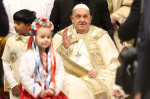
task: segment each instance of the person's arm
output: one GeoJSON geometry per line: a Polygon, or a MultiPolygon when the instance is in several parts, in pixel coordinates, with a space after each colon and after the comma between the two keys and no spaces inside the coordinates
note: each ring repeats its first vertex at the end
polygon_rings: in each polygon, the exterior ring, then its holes
{"type": "Polygon", "coordinates": [[[54,27],[54,31],[53,35],[55,35],[58,30],[60,24],[60,20],[59,19],[60,15],[58,14],[60,14],[59,9],[59,2],[60,1],[56,0],[54,1],[54,5],[50,16],[50,21],[53,23],[54,27]],[[57,3],[57,1],[58,1],[58,2],[57,3]]]}
{"type": "Polygon", "coordinates": [[[10,59],[11,55],[10,57],[11,51],[10,52],[11,45],[10,47],[12,40],[10,40],[15,38],[8,38],[8,40],[6,42],[2,57],[3,64],[4,72],[6,76],[6,80],[7,80],[11,89],[17,85],[18,85],[18,84],[15,79],[13,75],[12,70],[10,64],[11,59],[10,61],[10,59]]]}
{"type": "Polygon", "coordinates": [[[0,36],[4,37],[5,36],[8,34],[9,30],[8,16],[7,15],[3,5],[2,0],[0,2],[0,29],[1,27],[0,32],[0,36]]]}
{"type": "Polygon", "coordinates": [[[133,4],[132,5],[131,12],[129,16],[125,22],[120,26],[118,31],[118,35],[121,40],[121,41],[125,41],[130,40],[137,37],[138,31],[139,31],[140,17],[141,17],[140,10],[140,3],[141,5],[140,0],[134,0],[133,4]]]}
{"type": "Polygon", "coordinates": [[[34,76],[33,73],[34,75],[35,65],[34,54],[26,52],[29,54],[27,54],[25,53],[21,58],[19,68],[20,66],[19,71],[20,81],[25,90],[29,92],[27,93],[30,93],[33,97],[37,98],[40,93],[41,93],[42,89],[42,88],[37,82],[35,85],[35,94],[33,91],[34,84],[34,80],[32,76],[34,76]]]}
{"type": "Polygon", "coordinates": [[[9,63],[3,60],[3,65],[4,71],[6,78],[7,82],[8,82],[11,89],[12,89],[16,86],[18,85],[18,84],[15,79],[12,73],[12,71],[9,63]]]}
{"type": "MultiPolygon", "coordinates": [[[[111,16],[114,16],[121,25],[124,21],[125,21],[128,16],[130,12],[131,7],[133,0],[122,0],[122,5],[121,6],[117,11],[112,13],[111,16]]],[[[120,2],[121,2],[121,1],[117,1],[120,2]]]]}

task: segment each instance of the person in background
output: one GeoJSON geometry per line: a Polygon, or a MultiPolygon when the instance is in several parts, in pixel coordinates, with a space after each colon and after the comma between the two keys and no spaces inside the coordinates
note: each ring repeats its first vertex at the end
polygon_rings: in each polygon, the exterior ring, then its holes
{"type": "Polygon", "coordinates": [[[53,9],[52,10],[50,17],[50,20],[53,22],[54,26],[54,33],[58,32],[59,31],[72,24],[71,20],[70,19],[70,15],[71,17],[73,7],[77,4],[83,3],[87,5],[89,7],[90,11],[90,13],[92,16],[91,24],[96,26],[102,28],[107,31],[111,38],[113,38],[114,29],[112,24],[111,24],[109,11],[108,9],[108,5],[106,0],[55,0],[53,9]]]}
{"type": "Polygon", "coordinates": [[[136,45],[137,39],[136,41],[137,37],[137,36],[139,32],[139,28],[141,16],[141,11],[140,13],[141,9],[141,0],[134,0],[131,8],[131,11],[128,17],[125,22],[121,25],[120,26],[118,31],[118,35],[120,39],[122,42],[127,41],[134,39],[135,39],[134,46],[136,45]]]}
{"type": "Polygon", "coordinates": [[[16,33],[15,29],[14,28],[14,22],[13,17],[14,13],[18,11],[23,9],[27,9],[33,11],[37,12],[36,13],[36,17],[39,18],[49,18],[50,16],[51,11],[53,7],[54,0],[12,0],[14,1],[10,0],[3,0],[3,3],[7,13],[9,20],[9,27],[10,29],[9,34],[10,36],[16,33]]]}
{"type": "MultiPolygon", "coordinates": [[[[3,99],[3,98],[5,99],[9,99],[9,98],[4,97],[9,95],[5,95],[9,93],[4,93],[4,74],[2,62],[2,59],[0,59],[0,79],[1,77],[0,82],[0,97],[3,99]]],[[[0,37],[0,56],[1,58],[5,45],[5,44],[9,36],[8,35],[4,37],[0,37]]]]}
{"type": "Polygon", "coordinates": [[[13,18],[15,23],[14,26],[17,33],[13,36],[9,38],[8,39],[6,43],[2,57],[4,72],[7,81],[9,85],[9,91],[10,99],[18,99],[20,95],[20,85],[19,72],[19,68],[20,58],[24,52],[25,52],[27,47],[27,43],[29,39],[29,29],[31,24],[34,20],[36,17],[36,13],[32,11],[26,10],[28,9],[25,9],[18,11],[14,14],[13,18]]]}
{"type": "Polygon", "coordinates": [[[139,40],[138,45],[138,66],[137,68],[135,77],[134,82],[134,90],[135,94],[134,99],[150,99],[150,84],[149,86],[150,80],[148,76],[150,75],[149,69],[150,71],[150,51],[149,53],[150,47],[150,16],[149,18],[150,14],[149,12],[150,10],[150,1],[148,0],[140,0],[142,1],[141,6],[141,19],[139,35],[138,35],[139,37],[138,42],[139,40]]]}
{"type": "MultiPolygon", "coordinates": [[[[124,23],[120,25],[118,32],[118,35],[121,41],[123,42],[128,41],[134,39],[134,43],[133,46],[136,47],[137,45],[137,36],[139,32],[140,23],[141,15],[141,11],[140,13],[141,9],[141,0],[134,0],[131,8],[131,11],[128,17],[124,23]]],[[[123,72],[124,71],[120,71],[120,73],[116,76],[120,77],[120,75],[126,75],[124,74],[119,74],[123,72]]],[[[133,93],[130,93],[130,97],[134,98],[133,97],[133,93]]],[[[130,90],[130,92],[133,92],[133,90],[130,90]]],[[[120,64],[123,66],[124,63],[120,64]]],[[[130,79],[126,79],[127,81],[130,79]]],[[[125,61],[127,60],[122,60],[125,61]]],[[[132,64],[131,66],[133,66],[132,64]]],[[[128,54],[129,56],[129,53],[128,54]]],[[[129,91],[129,88],[128,89],[129,91]]]]}
{"type": "Polygon", "coordinates": [[[5,37],[8,33],[9,29],[8,21],[8,17],[6,13],[5,9],[3,5],[2,0],[0,0],[0,28],[1,26],[0,31],[0,35],[1,37],[5,37]]]}
{"type": "MultiPolygon", "coordinates": [[[[1,26],[0,31],[0,58],[2,56],[3,49],[6,41],[8,37],[7,35],[9,30],[8,16],[7,15],[5,9],[3,5],[2,0],[0,0],[0,28],[1,26]]],[[[3,71],[2,60],[0,59],[0,98],[4,98],[3,91],[4,86],[3,83],[4,85],[3,80],[3,71]]]]}
{"type": "Polygon", "coordinates": [[[133,0],[107,0],[108,4],[108,6],[110,13],[111,23],[113,24],[114,28],[114,41],[116,45],[119,52],[121,52],[123,48],[123,47],[127,45],[125,42],[124,45],[121,43],[119,38],[118,37],[118,29],[121,24],[124,23],[124,22],[127,18],[130,12],[131,7],[133,0]]]}

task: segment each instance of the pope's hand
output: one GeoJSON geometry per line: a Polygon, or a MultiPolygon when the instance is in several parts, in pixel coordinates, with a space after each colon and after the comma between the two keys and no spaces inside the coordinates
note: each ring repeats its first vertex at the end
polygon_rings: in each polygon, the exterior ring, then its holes
{"type": "Polygon", "coordinates": [[[89,79],[90,78],[94,78],[98,76],[98,72],[95,68],[91,70],[88,72],[89,79]]]}
{"type": "Polygon", "coordinates": [[[67,49],[70,45],[70,41],[71,41],[72,34],[71,33],[68,37],[67,33],[68,29],[69,28],[65,28],[63,33],[62,46],[67,49]]]}

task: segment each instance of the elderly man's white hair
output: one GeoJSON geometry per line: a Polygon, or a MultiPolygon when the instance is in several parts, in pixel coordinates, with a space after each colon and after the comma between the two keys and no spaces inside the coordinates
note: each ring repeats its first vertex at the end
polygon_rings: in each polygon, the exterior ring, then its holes
{"type": "Polygon", "coordinates": [[[72,11],[79,8],[82,8],[90,11],[91,10],[87,7],[89,6],[85,6],[87,5],[80,3],[82,4],[77,4],[73,9],[72,11]]]}

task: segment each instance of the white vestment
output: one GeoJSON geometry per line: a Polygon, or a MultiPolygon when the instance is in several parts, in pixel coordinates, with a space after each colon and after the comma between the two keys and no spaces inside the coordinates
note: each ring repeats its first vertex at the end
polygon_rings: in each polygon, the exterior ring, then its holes
{"type": "MultiPolygon", "coordinates": [[[[108,7],[111,15],[115,17],[118,22],[120,23],[120,25],[124,23],[124,22],[127,18],[130,12],[133,0],[107,0],[108,4],[108,7]]],[[[114,40],[118,49],[119,52],[121,52],[124,47],[125,46],[129,47],[130,45],[129,46],[126,42],[122,45],[120,42],[120,40],[118,36],[118,30],[119,28],[116,23],[114,26],[114,40]]]]}
{"type": "MultiPolygon", "coordinates": [[[[113,98],[112,93],[112,88],[114,84],[115,76],[116,69],[118,65],[117,56],[118,58],[118,52],[113,42],[109,36],[107,32],[97,27],[91,25],[88,33],[84,34],[77,34],[75,30],[73,25],[72,25],[68,27],[68,35],[71,34],[72,34],[71,44],[69,48],[67,49],[65,49],[62,45],[62,35],[63,30],[56,34],[53,39],[54,44],[54,48],[64,54],[67,58],[76,63],[87,70],[88,71],[94,68],[93,64],[91,60],[92,57],[89,55],[89,51],[88,51],[84,41],[83,39],[75,40],[79,37],[84,38],[85,40],[84,36],[93,38],[95,38],[90,41],[92,44],[92,40],[96,39],[95,40],[98,44],[102,54],[102,60],[104,60],[104,68],[101,68],[101,66],[98,66],[96,67],[101,69],[97,71],[100,71],[97,78],[102,83],[107,86],[106,90],[108,91],[108,97],[110,97],[105,99],[111,99],[113,98]],[[77,58],[77,52],[79,56],[77,58]]],[[[86,85],[84,81],[85,80],[87,81],[91,79],[86,76],[89,74],[84,75],[87,77],[79,77],[78,77],[72,74],[75,70],[76,69],[68,71],[71,73],[66,72],[66,77],[63,89],[63,91],[69,98],[70,99],[96,99],[91,90],[93,90],[86,85]]],[[[105,98],[107,96],[104,94],[100,94],[99,98],[101,97],[105,98]]],[[[95,47],[94,45],[89,48],[95,47]]],[[[97,56],[95,54],[95,60],[97,56]]],[[[67,64],[63,63],[65,64],[67,68],[67,64]]]]}

